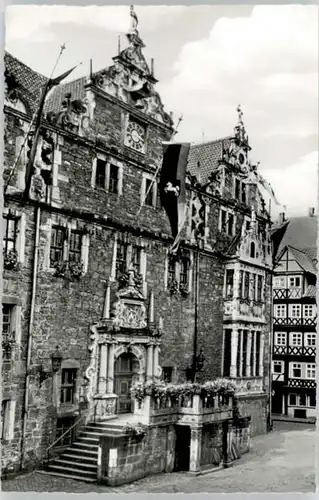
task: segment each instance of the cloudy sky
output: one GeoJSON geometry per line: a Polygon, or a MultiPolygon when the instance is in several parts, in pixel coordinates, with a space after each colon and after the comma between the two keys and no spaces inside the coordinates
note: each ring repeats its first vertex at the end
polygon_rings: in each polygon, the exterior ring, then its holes
{"type": "MultiPolygon", "coordinates": [[[[167,111],[173,110],[175,119],[184,115],[176,139],[196,143],[212,140],[230,135],[237,120],[236,107],[241,103],[252,149],[251,160],[260,162],[260,171],[271,183],[280,202],[285,205],[289,216],[306,215],[308,207],[317,206],[318,120],[318,7],[314,5],[224,6],[139,6],[135,8],[138,17],[140,34],[146,44],[145,55],[148,60],[155,58],[155,75],[159,81],[157,86],[167,111]]],[[[126,33],[130,27],[129,6],[107,7],[37,6],[10,6],[6,13],[6,49],[25,63],[46,76],[50,74],[61,44],[65,41],[67,48],[59,64],[56,74],[60,73],[79,62],[83,63],[73,74],[73,78],[88,74],[90,57],[93,61],[93,71],[110,65],[117,52],[118,36],[124,49],[126,33]]],[[[283,210],[278,206],[275,211],[283,210]]]]}

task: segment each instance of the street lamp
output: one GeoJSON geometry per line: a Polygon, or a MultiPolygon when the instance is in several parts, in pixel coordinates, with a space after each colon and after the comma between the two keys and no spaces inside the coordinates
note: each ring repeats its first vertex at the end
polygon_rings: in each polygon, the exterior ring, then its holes
{"type": "Polygon", "coordinates": [[[40,365],[36,370],[39,374],[39,386],[41,387],[44,381],[49,378],[53,376],[54,373],[58,372],[60,368],[62,363],[63,357],[62,353],[60,351],[58,346],[57,345],[55,349],[52,353],[50,357],[51,359],[51,367],[52,367],[51,371],[46,371],[43,369],[43,365],[40,365]]]}

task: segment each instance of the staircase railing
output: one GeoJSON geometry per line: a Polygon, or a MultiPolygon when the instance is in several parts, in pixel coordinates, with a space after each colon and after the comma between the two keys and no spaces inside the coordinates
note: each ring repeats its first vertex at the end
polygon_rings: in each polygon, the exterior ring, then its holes
{"type": "Polygon", "coordinates": [[[59,442],[75,428],[87,415],[87,413],[83,413],[69,428],[46,449],[45,458],[43,463],[48,464],[50,460],[50,456],[52,448],[54,448],[58,442],[59,442]]]}

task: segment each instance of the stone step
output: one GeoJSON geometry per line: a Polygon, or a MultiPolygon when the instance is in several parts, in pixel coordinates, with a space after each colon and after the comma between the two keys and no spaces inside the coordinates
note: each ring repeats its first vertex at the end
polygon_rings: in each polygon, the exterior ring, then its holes
{"type": "Polygon", "coordinates": [[[87,463],[90,464],[97,464],[97,454],[94,456],[85,456],[82,452],[78,452],[78,450],[70,450],[70,452],[65,452],[61,457],[61,459],[65,459],[70,461],[87,463]]]}
{"type": "Polygon", "coordinates": [[[93,444],[98,445],[99,441],[99,437],[87,436],[83,435],[79,435],[77,439],[77,442],[80,442],[89,444],[93,444]]]}
{"type": "Polygon", "coordinates": [[[87,472],[91,472],[96,473],[97,469],[97,462],[93,463],[88,463],[82,462],[80,463],[75,460],[70,459],[69,461],[63,454],[60,459],[56,459],[50,466],[58,466],[75,467],[85,473],[87,472]]]}
{"type": "Polygon", "coordinates": [[[64,477],[66,478],[75,480],[89,483],[93,483],[96,482],[96,478],[81,477],[77,475],[68,474],[68,473],[59,472],[55,472],[47,470],[37,470],[37,474],[38,473],[59,477],[64,477]]]}
{"type": "Polygon", "coordinates": [[[50,472],[54,472],[62,474],[66,473],[68,474],[70,473],[74,476],[87,478],[94,479],[96,480],[97,472],[93,472],[92,470],[81,470],[76,466],[79,464],[70,464],[66,467],[63,463],[62,465],[50,464],[47,470],[50,472]]]}
{"type": "Polygon", "coordinates": [[[87,449],[83,447],[76,447],[75,449],[74,445],[67,449],[66,449],[64,453],[62,454],[68,453],[72,453],[76,455],[77,456],[84,456],[84,458],[88,458],[97,459],[98,453],[98,451],[96,450],[91,449],[87,449]]]}
{"type": "Polygon", "coordinates": [[[87,452],[92,451],[97,452],[98,448],[98,444],[95,444],[91,442],[83,441],[76,441],[72,444],[72,448],[74,448],[74,447],[80,450],[86,450],[87,452]]]}
{"type": "Polygon", "coordinates": [[[107,424],[109,425],[88,424],[85,428],[86,431],[100,432],[104,432],[106,430],[118,430],[118,431],[122,430],[124,426],[117,425],[113,425],[107,424]]]}

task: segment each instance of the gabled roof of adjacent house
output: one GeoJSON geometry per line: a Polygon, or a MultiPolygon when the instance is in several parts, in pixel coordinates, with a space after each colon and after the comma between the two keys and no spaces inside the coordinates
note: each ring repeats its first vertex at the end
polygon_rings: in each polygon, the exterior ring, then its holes
{"type": "Polygon", "coordinates": [[[65,98],[65,95],[69,93],[71,94],[71,100],[81,100],[85,98],[85,87],[86,77],[81,77],[77,79],[63,84],[63,83],[52,89],[48,96],[45,106],[46,112],[51,111],[57,112],[60,111],[62,102],[65,98]]]}
{"type": "Polygon", "coordinates": [[[40,93],[43,85],[47,82],[48,78],[30,68],[8,52],[5,52],[4,57],[4,64],[5,68],[15,79],[19,86],[19,90],[22,98],[30,108],[31,112],[35,110],[40,98],[40,93]]]}
{"type": "Polygon", "coordinates": [[[230,136],[225,138],[216,140],[202,144],[192,145],[190,149],[188,160],[188,165],[187,169],[192,176],[197,176],[198,172],[198,166],[200,169],[201,183],[206,185],[212,172],[216,172],[219,166],[219,162],[222,158],[223,147],[228,145],[231,137],[230,136]]]}
{"type": "Polygon", "coordinates": [[[315,215],[311,217],[307,216],[295,217],[289,218],[290,222],[284,237],[281,243],[281,248],[287,245],[292,246],[296,248],[303,249],[307,250],[308,254],[314,255],[314,253],[317,247],[317,216],[315,215]]]}
{"type": "Polygon", "coordinates": [[[311,260],[306,254],[306,253],[299,249],[293,247],[289,245],[290,246],[286,246],[293,255],[300,266],[307,272],[316,274],[316,270],[314,264],[311,260]]]}

